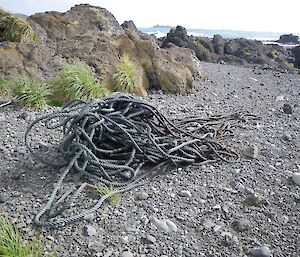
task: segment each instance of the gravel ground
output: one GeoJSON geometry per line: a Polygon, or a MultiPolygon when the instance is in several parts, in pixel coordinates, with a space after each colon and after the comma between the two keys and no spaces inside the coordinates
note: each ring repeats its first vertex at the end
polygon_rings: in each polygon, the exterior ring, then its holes
{"type": "MultiPolygon", "coordinates": [[[[38,112],[32,111],[13,105],[0,108],[0,176],[0,212],[7,214],[16,225],[29,237],[41,237],[46,252],[56,252],[58,256],[70,257],[74,256],[120,256],[124,257],[137,256],[165,257],[186,256],[300,256],[300,213],[300,178],[296,176],[300,171],[300,75],[281,73],[277,71],[246,68],[227,65],[203,63],[209,79],[200,83],[197,92],[184,96],[164,95],[157,92],[149,95],[147,99],[170,118],[181,116],[225,114],[238,109],[245,110],[258,115],[262,119],[235,128],[233,137],[227,141],[243,156],[239,162],[234,164],[221,162],[203,165],[197,164],[169,171],[155,178],[144,185],[122,195],[120,200],[103,208],[83,221],[56,229],[34,229],[30,223],[47,199],[61,171],[40,163],[32,158],[24,146],[23,141],[24,132],[29,123],[41,113],[52,112],[56,108],[51,108],[38,112]],[[244,155],[249,146],[259,153],[251,158],[244,155]]],[[[47,143],[58,141],[58,135],[52,134],[43,142],[44,130],[39,130],[33,138],[41,150],[51,157],[53,153],[47,151],[47,143]]],[[[71,186],[76,181],[76,177],[67,179],[65,187],[71,186]]],[[[89,194],[91,201],[96,200],[96,195],[89,194]]]]}

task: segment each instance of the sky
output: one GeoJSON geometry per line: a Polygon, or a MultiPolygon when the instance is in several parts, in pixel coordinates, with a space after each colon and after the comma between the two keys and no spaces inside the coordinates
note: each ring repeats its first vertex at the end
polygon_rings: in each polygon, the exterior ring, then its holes
{"type": "Polygon", "coordinates": [[[179,25],[189,28],[214,29],[224,29],[254,31],[264,31],[290,33],[300,33],[299,18],[300,0],[288,0],[284,1],[270,0],[171,0],[152,0],[148,1],[136,0],[90,0],[88,1],[80,0],[0,0],[0,7],[10,11],[29,15],[37,12],[52,11],[66,11],[76,4],[83,3],[87,3],[105,8],[113,14],[120,24],[127,20],[133,20],[137,27],[150,27],[157,24],[174,26],[179,25]]]}

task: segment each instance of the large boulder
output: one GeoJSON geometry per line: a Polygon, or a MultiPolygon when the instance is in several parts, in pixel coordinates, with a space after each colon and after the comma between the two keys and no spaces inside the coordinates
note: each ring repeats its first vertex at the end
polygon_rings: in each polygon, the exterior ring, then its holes
{"type": "Polygon", "coordinates": [[[281,35],[279,39],[280,40],[277,40],[278,43],[287,44],[299,44],[299,37],[297,35],[289,34],[284,34],[286,35],[281,35]]]}
{"type": "Polygon", "coordinates": [[[296,46],[298,47],[294,47],[292,50],[293,55],[294,53],[295,59],[294,63],[296,67],[300,68],[300,46],[296,46]]]}
{"type": "Polygon", "coordinates": [[[28,43],[23,42],[17,43],[0,43],[0,73],[5,76],[13,76],[24,73],[35,79],[47,79],[53,77],[57,71],[61,70],[66,63],[86,63],[96,75],[98,80],[104,84],[110,85],[119,65],[121,56],[126,54],[134,64],[139,83],[144,89],[151,88],[156,88],[172,93],[183,93],[191,91],[194,87],[194,81],[204,77],[204,73],[198,60],[192,51],[174,46],[166,49],[160,47],[156,38],[152,36],[138,32],[133,28],[122,28],[111,14],[105,9],[84,4],[75,6],[65,13],[53,12],[39,13],[28,18],[38,36],[38,40],[28,43]]]}
{"type": "Polygon", "coordinates": [[[124,21],[122,25],[121,24],[122,28],[126,29],[130,29],[134,31],[138,32],[138,30],[136,26],[132,20],[128,20],[130,21],[124,21]]]}
{"type": "Polygon", "coordinates": [[[167,35],[162,45],[163,48],[168,47],[170,46],[170,42],[171,43],[177,46],[182,47],[189,48],[193,48],[193,45],[190,38],[187,33],[187,32],[185,28],[181,26],[177,26],[176,28],[172,28],[167,35]]]}
{"type": "Polygon", "coordinates": [[[51,11],[53,12],[40,13],[30,16],[30,19],[34,21],[40,25],[46,32],[49,39],[63,40],[67,38],[71,38],[79,35],[88,34],[97,34],[102,31],[106,32],[107,35],[119,35],[124,33],[123,29],[118,23],[115,18],[110,12],[103,8],[97,7],[92,6],[87,4],[81,4],[73,7],[68,11],[64,13],[57,12],[51,11]]]}
{"type": "Polygon", "coordinates": [[[225,54],[224,53],[225,40],[223,39],[221,35],[217,34],[213,36],[213,40],[212,41],[214,48],[215,53],[221,55],[225,54]]]}

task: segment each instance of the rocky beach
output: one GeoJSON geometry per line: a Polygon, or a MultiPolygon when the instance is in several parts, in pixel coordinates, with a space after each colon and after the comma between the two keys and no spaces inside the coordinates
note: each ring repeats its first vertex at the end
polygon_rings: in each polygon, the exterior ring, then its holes
{"type": "MultiPolygon", "coordinates": [[[[45,227],[37,228],[31,224],[33,219],[45,204],[62,170],[43,164],[33,157],[24,144],[24,135],[29,124],[42,115],[56,111],[62,107],[47,106],[42,109],[25,108],[14,101],[0,108],[0,214],[7,216],[29,241],[38,238],[41,242],[46,256],[75,257],[81,256],[116,257],[234,256],[273,257],[300,256],[300,191],[300,77],[297,67],[299,63],[299,47],[291,52],[277,46],[264,46],[256,42],[241,40],[226,40],[218,36],[210,40],[188,37],[183,27],[174,28],[166,38],[159,40],[152,36],[139,33],[131,24],[121,27],[106,10],[80,4],[64,14],[54,12],[33,15],[30,19],[41,40],[33,43],[1,42],[0,59],[1,75],[8,77],[25,70],[27,74],[41,80],[47,79],[71,59],[86,62],[101,81],[108,81],[116,67],[120,53],[129,53],[135,63],[141,78],[140,82],[148,93],[142,97],[170,119],[196,115],[208,117],[242,111],[255,115],[259,118],[238,124],[233,130],[233,135],[225,139],[224,143],[234,149],[242,157],[235,164],[220,161],[204,164],[198,163],[163,170],[140,186],[122,194],[115,202],[105,204],[97,211],[87,216],[81,221],[54,228],[45,227]],[[100,33],[92,19],[101,19],[100,33]],[[82,21],[81,13],[89,14],[90,20],[82,21]]],[[[49,144],[59,140],[59,132],[54,132],[45,138],[46,130],[40,129],[32,137],[39,150],[54,158],[56,154],[48,149],[49,144]]],[[[85,192],[82,199],[83,210],[99,199],[96,194],[85,192]]],[[[73,173],[65,179],[63,191],[80,182],[80,178],[73,173]]],[[[0,100],[5,103],[9,98],[3,94],[0,100]]]]}

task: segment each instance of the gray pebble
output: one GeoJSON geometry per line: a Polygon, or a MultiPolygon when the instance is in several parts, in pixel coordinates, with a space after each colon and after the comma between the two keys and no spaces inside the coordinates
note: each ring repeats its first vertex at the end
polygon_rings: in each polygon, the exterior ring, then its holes
{"type": "Polygon", "coordinates": [[[250,229],[251,225],[249,221],[249,220],[242,218],[243,219],[235,220],[232,224],[236,231],[242,232],[246,231],[250,229]]]}
{"type": "Polygon", "coordinates": [[[156,239],[155,237],[149,234],[148,234],[143,238],[147,243],[154,244],[155,244],[157,240],[156,239]]]}
{"type": "Polygon", "coordinates": [[[292,106],[290,104],[286,103],[283,105],[283,112],[287,114],[292,114],[293,110],[292,112],[292,106]]]}
{"type": "Polygon", "coordinates": [[[6,120],[5,116],[4,115],[0,115],[0,123],[7,121],[6,120]]]}
{"type": "Polygon", "coordinates": [[[93,226],[89,225],[86,225],[84,228],[84,234],[87,236],[92,236],[90,237],[95,236],[97,235],[97,231],[96,230],[93,226]]]}
{"type": "Polygon", "coordinates": [[[191,192],[188,190],[183,190],[178,193],[179,196],[191,198],[192,196],[191,192]]]}
{"type": "Polygon", "coordinates": [[[138,192],[137,194],[136,192],[135,199],[139,201],[145,200],[149,198],[149,194],[146,192],[138,192]]]}
{"type": "Polygon", "coordinates": [[[254,159],[258,157],[259,151],[258,147],[257,146],[252,144],[253,145],[248,146],[244,151],[244,155],[245,155],[250,158],[254,159]]]}
{"type": "Polygon", "coordinates": [[[172,221],[168,220],[160,220],[155,217],[151,216],[150,219],[151,223],[157,227],[157,229],[158,229],[165,232],[176,232],[178,230],[177,227],[172,221]]]}
{"type": "Polygon", "coordinates": [[[292,175],[292,179],[295,184],[300,185],[300,173],[296,172],[298,173],[293,173],[292,175]]]}
{"type": "Polygon", "coordinates": [[[254,248],[250,251],[250,255],[254,257],[269,257],[271,256],[271,252],[269,248],[266,246],[261,246],[263,247],[258,247],[254,248]]]}
{"type": "Polygon", "coordinates": [[[134,254],[132,252],[128,251],[124,251],[123,253],[122,251],[121,257],[134,257],[134,254]]]}
{"type": "Polygon", "coordinates": [[[5,203],[6,201],[6,197],[4,197],[1,193],[0,196],[0,203],[5,203]]]}
{"type": "Polygon", "coordinates": [[[256,193],[250,195],[246,198],[245,202],[247,205],[254,206],[267,205],[267,203],[266,199],[265,199],[260,195],[256,193]]]}

